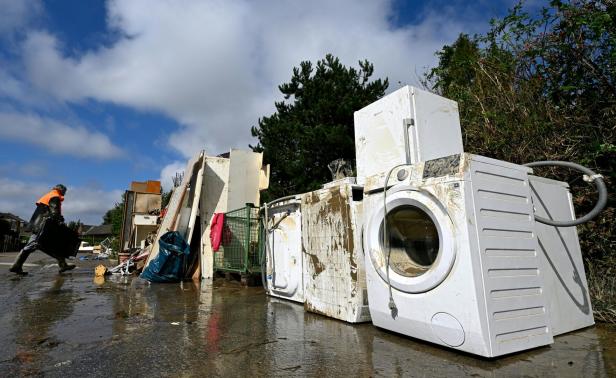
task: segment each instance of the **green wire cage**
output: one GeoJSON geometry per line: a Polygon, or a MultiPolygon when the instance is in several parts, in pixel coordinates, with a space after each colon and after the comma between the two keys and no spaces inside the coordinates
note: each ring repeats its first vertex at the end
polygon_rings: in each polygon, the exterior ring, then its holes
{"type": "Polygon", "coordinates": [[[260,273],[262,257],[261,224],[259,217],[259,208],[249,205],[245,207],[225,213],[224,220],[221,245],[218,251],[214,253],[214,271],[233,272],[244,274],[260,273]]]}

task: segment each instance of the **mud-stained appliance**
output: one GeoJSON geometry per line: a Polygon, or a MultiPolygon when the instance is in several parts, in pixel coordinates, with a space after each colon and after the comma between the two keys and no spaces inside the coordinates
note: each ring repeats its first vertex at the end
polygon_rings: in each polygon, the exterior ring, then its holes
{"type": "MultiPolygon", "coordinates": [[[[552,327],[553,335],[558,335],[593,325],[594,320],[580,246],[576,227],[556,227],[536,222],[535,231],[537,236],[539,248],[537,252],[543,263],[545,273],[544,278],[552,327]]],[[[534,207],[536,215],[552,220],[569,221],[575,219],[572,197],[567,183],[530,175],[529,179],[534,207]]]]}
{"type": "Polygon", "coordinates": [[[354,178],[345,178],[327,184],[321,189],[303,195],[301,207],[302,217],[302,239],[304,262],[304,287],[305,297],[304,306],[309,311],[353,323],[370,321],[362,244],[362,230],[363,216],[362,209],[363,187],[354,184],[354,178]]]}
{"type": "Polygon", "coordinates": [[[463,147],[457,102],[411,86],[405,86],[359,110],[354,113],[354,124],[356,155],[357,183],[363,185],[367,177],[382,173],[399,164],[410,164],[462,153],[463,147]]]}
{"type": "Polygon", "coordinates": [[[302,227],[301,200],[299,195],[288,199],[273,201],[272,205],[267,205],[267,217],[265,225],[266,242],[265,250],[266,278],[266,290],[269,295],[303,303],[304,299],[303,276],[302,237],[302,227]]]}
{"type": "Polygon", "coordinates": [[[493,357],[553,343],[553,333],[550,321],[548,295],[544,281],[545,272],[539,256],[529,181],[530,168],[475,155],[459,154],[394,169],[384,198],[385,174],[368,177],[364,189],[364,245],[369,305],[372,321],[376,326],[406,335],[481,356],[493,357]],[[385,214],[387,215],[386,235],[383,239],[385,214]]]}

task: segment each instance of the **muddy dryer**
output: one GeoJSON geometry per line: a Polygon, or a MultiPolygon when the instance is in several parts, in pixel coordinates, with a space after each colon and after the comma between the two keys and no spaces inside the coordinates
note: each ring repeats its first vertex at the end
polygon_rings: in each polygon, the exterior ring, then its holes
{"type": "Polygon", "coordinates": [[[541,261],[535,252],[538,246],[534,230],[533,208],[528,179],[529,168],[476,155],[461,154],[393,169],[387,192],[383,173],[366,179],[364,203],[365,219],[364,239],[369,303],[373,323],[377,326],[413,337],[481,356],[493,357],[553,343],[541,261]]]}
{"type": "Polygon", "coordinates": [[[264,277],[266,281],[265,285],[267,294],[277,297],[303,303],[304,299],[303,276],[303,264],[301,239],[302,235],[301,196],[297,195],[276,200],[264,206],[266,211],[264,215],[265,219],[264,231],[265,239],[265,272],[264,277]]]}
{"type": "Polygon", "coordinates": [[[354,178],[345,178],[324,185],[323,189],[313,191],[302,196],[302,241],[304,257],[304,274],[305,308],[309,311],[353,323],[370,321],[361,233],[363,222],[363,187],[356,185],[354,178]]]}

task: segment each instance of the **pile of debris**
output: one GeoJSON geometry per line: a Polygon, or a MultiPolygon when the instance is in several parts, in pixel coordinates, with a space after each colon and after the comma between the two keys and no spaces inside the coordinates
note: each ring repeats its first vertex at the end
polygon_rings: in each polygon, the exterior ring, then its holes
{"type": "MultiPolygon", "coordinates": [[[[181,258],[181,266],[176,280],[212,278],[214,273],[214,253],[210,237],[211,221],[215,214],[242,208],[249,204],[259,207],[260,191],[267,189],[269,182],[269,166],[263,166],[263,154],[250,151],[233,149],[228,153],[217,156],[208,156],[203,150],[188,161],[182,180],[178,182],[165,209],[161,209],[161,189],[159,181],[133,182],[130,189],[125,192],[124,216],[120,242],[119,265],[107,270],[102,274],[131,274],[161,267],[152,265],[158,259],[166,259],[161,254],[161,240],[173,234],[177,243],[186,245],[186,251],[181,258]]],[[[145,274],[141,277],[155,281],[150,274],[145,274]]]]}

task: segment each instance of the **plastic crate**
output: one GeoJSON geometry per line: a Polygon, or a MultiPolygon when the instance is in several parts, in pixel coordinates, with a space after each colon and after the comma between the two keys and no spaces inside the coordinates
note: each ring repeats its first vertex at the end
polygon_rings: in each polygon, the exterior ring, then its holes
{"type": "Polygon", "coordinates": [[[214,269],[217,271],[223,271],[249,274],[261,272],[262,250],[261,233],[261,223],[259,217],[259,208],[251,206],[246,207],[225,213],[221,246],[218,251],[214,253],[214,269]]]}

